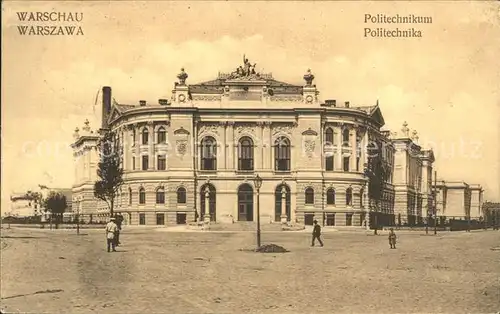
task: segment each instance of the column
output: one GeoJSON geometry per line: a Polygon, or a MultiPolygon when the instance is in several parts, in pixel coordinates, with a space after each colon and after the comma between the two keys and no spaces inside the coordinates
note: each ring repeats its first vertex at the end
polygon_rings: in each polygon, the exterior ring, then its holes
{"type": "Polygon", "coordinates": [[[154,124],[151,120],[147,123],[149,135],[148,146],[148,151],[149,161],[148,170],[154,170],[155,168],[155,162],[154,145],[155,135],[154,124]]]}
{"type": "Polygon", "coordinates": [[[264,168],[264,163],[263,165],[264,159],[264,153],[262,140],[263,138],[263,131],[264,123],[259,121],[257,123],[257,127],[255,131],[255,132],[258,136],[257,137],[257,141],[255,141],[254,146],[254,169],[256,170],[260,170],[264,168]]]}
{"type": "Polygon", "coordinates": [[[342,124],[337,124],[334,128],[334,132],[335,132],[334,136],[336,136],[336,156],[334,157],[335,167],[334,166],[335,171],[342,171],[342,163],[343,165],[342,157],[343,159],[342,152],[342,124]]]}
{"type": "Polygon", "coordinates": [[[220,121],[219,124],[220,128],[222,128],[222,132],[221,130],[222,135],[221,137],[222,143],[220,143],[220,152],[218,151],[217,157],[218,159],[223,158],[221,162],[220,163],[220,167],[218,164],[218,170],[221,169],[227,169],[227,153],[226,155],[227,147],[227,136],[226,127],[227,123],[224,121],[220,121]]]}
{"type": "Polygon", "coordinates": [[[365,163],[366,165],[368,161],[367,156],[367,151],[369,142],[368,135],[368,130],[365,130],[363,136],[362,144],[361,149],[361,157],[360,166],[363,171],[365,167],[365,163]]]}
{"type": "Polygon", "coordinates": [[[282,187],[281,194],[281,223],[283,224],[287,224],[286,204],[286,191],[285,187],[282,187]]]}
{"type": "Polygon", "coordinates": [[[205,200],[205,207],[204,220],[205,224],[209,224],[210,222],[210,213],[209,192],[210,194],[209,189],[207,186],[205,190],[205,196],[204,194],[205,200]]]}
{"type": "Polygon", "coordinates": [[[273,151],[272,132],[271,130],[272,122],[269,122],[269,121],[264,123],[264,131],[267,141],[265,149],[266,159],[265,157],[266,163],[266,169],[272,171],[274,170],[273,155],[273,151]]]}
{"type": "Polygon", "coordinates": [[[122,166],[124,171],[125,171],[129,170],[128,163],[129,165],[128,158],[128,152],[129,146],[128,148],[129,137],[128,130],[128,126],[124,126],[122,130],[122,147],[121,145],[123,156],[123,164],[122,166]]]}
{"type": "Polygon", "coordinates": [[[349,168],[350,172],[356,172],[357,158],[357,131],[355,126],[352,126],[351,130],[350,131],[350,141],[351,151],[350,164],[349,168]]]}
{"type": "Polygon", "coordinates": [[[133,143],[135,147],[135,163],[132,168],[136,167],[135,168],[136,170],[140,170],[141,169],[141,165],[140,148],[139,150],[140,144],[139,146],[140,140],[140,125],[136,123],[136,124],[133,125],[132,133],[133,131],[135,135],[135,142],[133,143]]]}
{"type": "Polygon", "coordinates": [[[236,168],[235,167],[235,157],[234,153],[236,149],[235,147],[234,134],[234,122],[232,121],[228,121],[227,124],[227,133],[228,135],[226,144],[227,143],[228,145],[227,156],[228,162],[227,160],[228,169],[238,169],[236,168]]]}

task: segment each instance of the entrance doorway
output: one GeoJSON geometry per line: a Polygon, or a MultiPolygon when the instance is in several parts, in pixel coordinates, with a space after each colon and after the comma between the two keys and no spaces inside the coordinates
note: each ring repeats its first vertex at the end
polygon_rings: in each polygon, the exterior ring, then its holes
{"type": "Polygon", "coordinates": [[[248,184],[242,184],[238,189],[238,221],[253,221],[253,195],[254,197],[253,188],[248,184]]]}
{"type": "Polygon", "coordinates": [[[209,202],[210,220],[214,222],[216,221],[216,190],[214,186],[209,183],[204,185],[200,188],[200,211],[201,217],[200,217],[203,221],[205,214],[205,192],[207,186],[209,190],[209,202]]]}
{"type": "Polygon", "coordinates": [[[281,184],[276,187],[275,194],[275,222],[280,222],[281,220],[282,202],[282,188],[284,187],[286,192],[285,205],[286,209],[285,210],[287,217],[287,221],[291,221],[291,197],[290,188],[285,184],[281,184]]]}

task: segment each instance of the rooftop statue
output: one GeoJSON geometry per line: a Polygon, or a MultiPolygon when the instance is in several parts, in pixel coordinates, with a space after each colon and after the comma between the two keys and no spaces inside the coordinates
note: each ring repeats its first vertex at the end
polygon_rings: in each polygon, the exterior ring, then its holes
{"type": "Polygon", "coordinates": [[[251,78],[260,77],[260,74],[256,72],[255,68],[256,66],[256,62],[252,65],[249,61],[244,54],[243,59],[243,65],[238,67],[235,71],[231,73],[228,79],[245,78],[251,78]]]}
{"type": "Polygon", "coordinates": [[[188,77],[188,75],[185,71],[184,68],[181,68],[181,73],[178,74],[177,77],[179,80],[179,85],[185,85],[185,82],[188,77]]]}
{"type": "Polygon", "coordinates": [[[306,86],[312,86],[312,81],[314,80],[314,76],[311,71],[311,69],[308,69],[306,73],[303,78],[306,82],[306,86]]]}

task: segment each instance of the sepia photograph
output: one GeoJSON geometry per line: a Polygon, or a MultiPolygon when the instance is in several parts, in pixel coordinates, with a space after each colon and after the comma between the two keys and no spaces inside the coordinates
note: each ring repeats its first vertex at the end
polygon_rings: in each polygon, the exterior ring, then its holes
{"type": "Polygon", "coordinates": [[[500,1],[14,1],[2,1],[1,102],[0,313],[487,313],[500,314],[500,23],[500,1]]]}

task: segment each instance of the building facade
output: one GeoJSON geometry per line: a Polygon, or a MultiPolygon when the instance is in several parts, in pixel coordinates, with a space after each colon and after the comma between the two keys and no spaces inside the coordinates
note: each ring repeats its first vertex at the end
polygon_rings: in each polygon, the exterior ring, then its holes
{"type": "MultiPolygon", "coordinates": [[[[422,169],[432,169],[433,159],[418,147],[415,156],[392,142],[390,132],[380,130],[385,123],[378,102],[372,106],[353,106],[348,102],[339,103],[335,100],[320,101],[318,88],[313,84],[314,76],[310,70],[303,76],[305,84],[299,85],[277,81],[271,74],[258,73],[246,58],[244,64],[232,73],[220,73],[215,80],[191,85],[186,83],[188,76],[183,68],[178,76],[170,99],[160,99],[156,105],[141,100],[135,105],[112,103],[111,88],[103,87],[103,118],[101,129],[115,131],[123,151],[124,182],[114,210],[123,214],[126,223],[151,225],[176,224],[205,219],[215,222],[256,221],[257,196],[254,179],[257,174],[264,180],[258,194],[261,222],[312,224],[314,218],[325,225],[340,226],[361,226],[369,223],[370,211],[383,212],[394,224],[395,208],[405,217],[421,215],[423,200],[427,200],[429,191],[427,178],[422,182],[422,169]],[[377,155],[388,170],[383,181],[383,194],[372,203],[365,169],[371,157],[369,146],[381,147],[377,155]],[[395,193],[407,197],[395,207],[395,193]],[[395,162],[401,164],[401,171],[393,166],[395,162]],[[401,192],[395,190],[396,181],[401,192]]],[[[100,135],[86,123],[82,130],[75,130],[74,150],[76,179],[73,189],[74,207],[82,214],[95,220],[107,219],[108,208],[93,197],[93,184],[97,180],[96,171],[99,156],[96,145],[100,135]]]]}
{"type": "Polygon", "coordinates": [[[436,189],[437,195],[437,202],[438,216],[445,216],[448,218],[466,219],[467,218],[476,219],[484,216],[483,209],[483,188],[478,184],[468,184],[465,182],[458,182],[438,180],[432,187],[436,189]]]}

